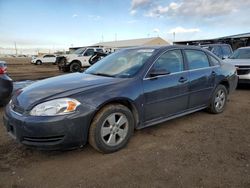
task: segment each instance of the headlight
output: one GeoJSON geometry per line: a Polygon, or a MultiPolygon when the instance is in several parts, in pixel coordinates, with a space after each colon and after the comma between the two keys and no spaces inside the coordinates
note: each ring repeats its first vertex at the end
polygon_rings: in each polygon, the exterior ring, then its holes
{"type": "Polygon", "coordinates": [[[74,99],[68,98],[60,98],[62,99],[57,99],[49,101],[39,104],[32,109],[30,113],[30,115],[35,116],[52,116],[68,114],[74,112],[76,109],[81,103],[74,99]]]}

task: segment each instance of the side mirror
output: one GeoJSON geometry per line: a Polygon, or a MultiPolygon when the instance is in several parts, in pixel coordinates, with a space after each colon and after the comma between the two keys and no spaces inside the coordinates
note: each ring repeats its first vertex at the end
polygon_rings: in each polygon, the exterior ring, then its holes
{"type": "Polygon", "coordinates": [[[150,73],[150,77],[156,77],[157,76],[170,74],[170,72],[165,69],[161,69],[155,70],[154,68],[150,73]]]}

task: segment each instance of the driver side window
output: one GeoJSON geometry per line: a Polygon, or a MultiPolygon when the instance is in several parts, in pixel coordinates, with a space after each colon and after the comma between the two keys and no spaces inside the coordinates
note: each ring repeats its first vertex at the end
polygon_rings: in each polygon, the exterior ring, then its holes
{"type": "Polygon", "coordinates": [[[90,56],[94,55],[94,49],[87,49],[87,50],[84,55],[85,56],[90,56]]]}
{"type": "Polygon", "coordinates": [[[183,71],[183,59],[182,54],[180,50],[173,50],[165,53],[159,57],[153,66],[153,70],[156,71],[165,71],[171,74],[172,73],[180,72],[183,71]]]}

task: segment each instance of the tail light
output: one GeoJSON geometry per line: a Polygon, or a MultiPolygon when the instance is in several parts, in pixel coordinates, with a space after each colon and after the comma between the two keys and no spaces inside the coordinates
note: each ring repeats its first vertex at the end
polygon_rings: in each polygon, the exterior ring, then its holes
{"type": "Polygon", "coordinates": [[[7,67],[0,67],[0,74],[4,74],[7,73],[7,67]]]}

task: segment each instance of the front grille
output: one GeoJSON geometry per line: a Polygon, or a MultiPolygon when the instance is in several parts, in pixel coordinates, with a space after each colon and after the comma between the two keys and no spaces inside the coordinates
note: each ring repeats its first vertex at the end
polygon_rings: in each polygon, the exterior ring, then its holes
{"type": "Polygon", "coordinates": [[[237,70],[237,74],[240,75],[245,75],[250,73],[250,70],[238,69],[237,70]]]}
{"type": "Polygon", "coordinates": [[[236,66],[237,70],[237,74],[240,75],[245,75],[250,73],[250,65],[240,65],[236,66]]]}
{"type": "Polygon", "coordinates": [[[239,65],[241,66],[236,66],[237,68],[244,69],[250,69],[250,65],[239,65]]]}
{"type": "Polygon", "coordinates": [[[61,135],[59,136],[43,137],[23,137],[23,141],[31,142],[42,143],[46,143],[57,142],[61,141],[64,137],[64,135],[61,135]]]}

